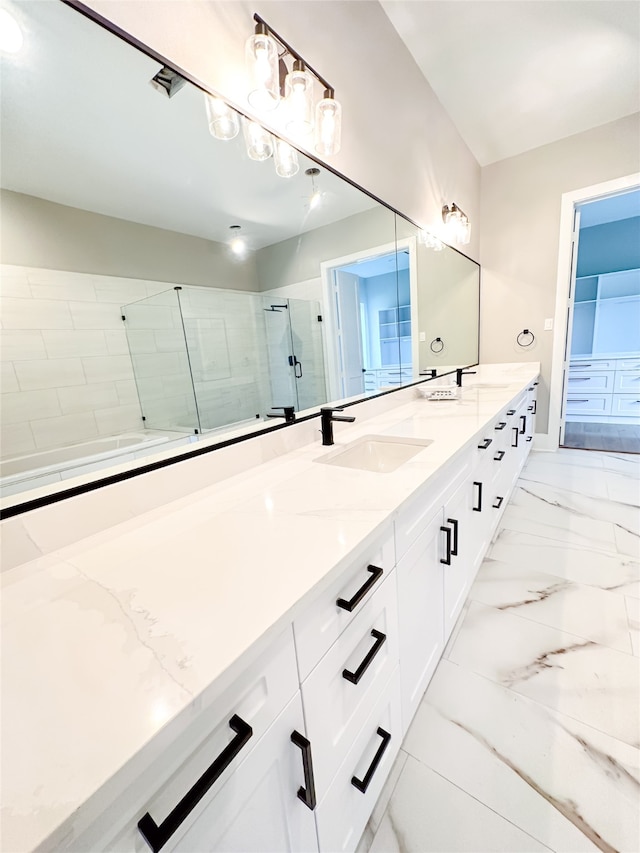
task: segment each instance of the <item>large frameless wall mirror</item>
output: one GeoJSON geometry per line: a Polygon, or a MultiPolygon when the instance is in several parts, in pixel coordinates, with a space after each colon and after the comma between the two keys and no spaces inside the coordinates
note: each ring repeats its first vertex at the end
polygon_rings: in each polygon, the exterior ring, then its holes
{"type": "Polygon", "coordinates": [[[271,137],[148,56],[61,2],[5,3],[23,30],[24,42],[18,53],[2,56],[2,393],[2,492],[11,504],[36,487],[57,491],[80,482],[77,477],[101,479],[110,469],[169,450],[188,451],[195,440],[213,443],[270,426],[279,406],[308,414],[328,401],[358,398],[418,379],[423,371],[476,363],[479,266],[448,247],[432,263],[414,225],[335,174],[271,137]],[[446,360],[423,359],[422,335],[440,337],[447,343],[446,360]],[[456,296],[452,276],[475,280],[456,296]]]}

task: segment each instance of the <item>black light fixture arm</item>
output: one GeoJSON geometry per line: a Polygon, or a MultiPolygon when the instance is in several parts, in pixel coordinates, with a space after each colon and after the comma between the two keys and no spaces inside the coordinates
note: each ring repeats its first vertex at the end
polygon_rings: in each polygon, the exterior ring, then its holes
{"type": "Polygon", "coordinates": [[[286,52],[303,64],[306,70],[310,72],[325,89],[325,97],[333,98],[335,94],[334,87],[329,83],[294,49],[258,14],[254,13],[253,19],[260,28],[260,30],[256,29],[257,32],[268,33],[285,48],[286,52]]]}

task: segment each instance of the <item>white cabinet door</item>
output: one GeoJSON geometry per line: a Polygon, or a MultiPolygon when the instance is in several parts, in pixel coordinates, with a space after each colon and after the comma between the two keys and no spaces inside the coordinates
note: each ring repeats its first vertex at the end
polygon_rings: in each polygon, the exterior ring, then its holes
{"type": "Polygon", "coordinates": [[[309,795],[313,777],[305,778],[302,748],[291,741],[293,731],[304,733],[304,725],[300,695],[296,694],[251,753],[213,799],[205,806],[173,849],[185,853],[220,851],[231,853],[246,851],[281,853],[318,850],[314,814],[298,795],[301,786],[309,795]]]}
{"type": "Polygon", "coordinates": [[[443,559],[444,619],[444,635],[446,639],[449,635],[459,614],[479,563],[480,552],[475,546],[473,535],[473,508],[475,497],[475,491],[472,480],[465,480],[446,503],[444,508],[443,533],[445,538],[443,559]]]}
{"type": "Polygon", "coordinates": [[[400,560],[396,569],[398,589],[398,624],[400,635],[400,666],[403,731],[406,731],[437,664],[444,647],[443,614],[442,548],[443,536],[441,529],[443,522],[442,510],[440,506],[426,522],[422,533],[400,560]]]}

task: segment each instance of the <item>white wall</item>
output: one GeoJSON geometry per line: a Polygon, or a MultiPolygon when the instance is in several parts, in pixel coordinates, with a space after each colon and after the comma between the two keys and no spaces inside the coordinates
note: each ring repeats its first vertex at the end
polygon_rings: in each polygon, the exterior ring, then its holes
{"type": "Polygon", "coordinates": [[[561,200],[561,194],[627,175],[640,170],[640,114],[636,114],[482,168],[481,260],[482,268],[481,327],[480,359],[485,362],[541,361],[542,378],[538,407],[537,431],[546,434],[552,357],[553,332],[543,330],[543,320],[554,316],[555,309],[561,200]],[[532,330],[537,338],[535,344],[526,350],[516,345],[516,336],[524,327],[532,330]]]}
{"type": "MultiPolygon", "coordinates": [[[[247,112],[251,112],[245,100],[244,42],[253,31],[253,12],[257,12],[331,82],[343,107],[342,151],[327,163],[339,172],[424,226],[440,221],[442,203],[455,201],[476,223],[479,215],[480,168],[378,3],[370,0],[276,0],[254,3],[247,0],[182,0],[178,3],[173,0],[87,0],[86,5],[140,40],[247,112]]],[[[477,259],[478,245],[475,232],[467,253],[477,259]]],[[[277,122],[277,114],[270,114],[270,122],[277,122]]]]}

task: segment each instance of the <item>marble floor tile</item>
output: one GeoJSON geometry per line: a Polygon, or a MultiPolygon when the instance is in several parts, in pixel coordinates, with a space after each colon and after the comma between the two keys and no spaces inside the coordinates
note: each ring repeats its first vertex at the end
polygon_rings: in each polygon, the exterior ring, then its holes
{"type": "Polygon", "coordinates": [[[403,748],[427,766],[553,850],[580,853],[598,849],[634,852],[640,849],[640,813],[636,807],[640,793],[640,771],[638,750],[528,699],[448,661],[441,661],[407,734],[403,748]]]}
{"type": "Polygon", "coordinates": [[[612,501],[632,506],[637,508],[640,507],[640,475],[636,472],[633,476],[619,473],[605,472],[605,481],[609,499],[612,501]]]}
{"type": "Polygon", "coordinates": [[[632,649],[625,598],[620,595],[575,582],[541,571],[524,568],[517,562],[503,562],[490,558],[483,562],[469,595],[471,599],[523,618],[567,632],[587,640],[630,654],[632,649]]]}
{"type": "Polygon", "coordinates": [[[633,746],[640,746],[640,670],[636,658],[559,630],[472,601],[457,638],[449,653],[449,660],[498,683],[633,746]]]}
{"type": "Polygon", "coordinates": [[[630,636],[630,640],[632,645],[632,653],[636,656],[640,656],[640,600],[626,596],[625,599],[630,636]]]}
{"type": "Polygon", "coordinates": [[[609,497],[604,474],[600,471],[595,472],[593,466],[563,465],[554,464],[553,460],[543,460],[535,459],[520,474],[520,481],[535,482],[593,497],[605,499],[609,497]]]}
{"type": "Polygon", "coordinates": [[[533,838],[409,755],[378,830],[371,844],[370,853],[456,853],[465,851],[469,853],[530,853],[549,850],[533,838]]]}
{"type": "Polygon", "coordinates": [[[609,471],[626,474],[640,475],[640,454],[626,454],[602,453],[598,454],[602,459],[602,464],[605,471],[609,471]]]}
{"type": "Polygon", "coordinates": [[[574,544],[503,528],[499,532],[488,554],[489,558],[533,571],[543,568],[554,575],[577,583],[589,585],[618,594],[640,598],[640,562],[615,551],[605,552],[574,544]]]}
{"type": "Polygon", "coordinates": [[[538,461],[542,461],[555,465],[564,465],[597,468],[603,468],[605,464],[604,456],[614,456],[617,458],[618,454],[595,453],[587,450],[563,448],[559,448],[558,450],[553,452],[541,451],[532,451],[523,470],[527,470],[528,467],[538,461]]]}

